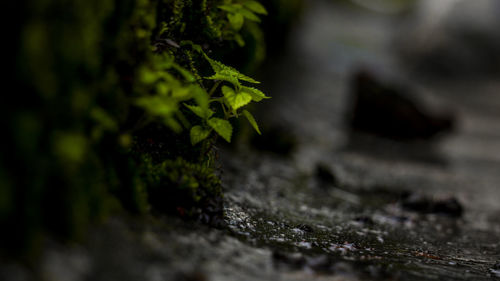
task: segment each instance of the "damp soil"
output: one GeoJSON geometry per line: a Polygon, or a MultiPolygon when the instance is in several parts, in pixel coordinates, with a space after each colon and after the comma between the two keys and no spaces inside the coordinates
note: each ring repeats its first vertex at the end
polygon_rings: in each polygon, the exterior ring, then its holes
{"type": "Polygon", "coordinates": [[[399,18],[319,1],[312,1],[300,26],[292,35],[287,53],[271,63],[260,79],[274,98],[263,104],[256,116],[264,125],[282,128],[293,145],[283,153],[274,153],[247,145],[219,148],[219,155],[225,196],[224,201],[225,225],[217,228],[182,220],[176,217],[114,218],[91,231],[86,242],[71,247],[48,241],[39,266],[29,269],[16,264],[3,263],[0,269],[1,280],[333,280],[488,280],[500,278],[500,121],[500,83],[492,79],[466,81],[412,80],[421,93],[419,97],[430,107],[446,107],[454,112],[458,122],[453,132],[436,140],[404,143],[352,132],[346,127],[345,116],[349,108],[349,77],[359,64],[373,68],[381,75],[404,74],[391,47],[399,18]]]}

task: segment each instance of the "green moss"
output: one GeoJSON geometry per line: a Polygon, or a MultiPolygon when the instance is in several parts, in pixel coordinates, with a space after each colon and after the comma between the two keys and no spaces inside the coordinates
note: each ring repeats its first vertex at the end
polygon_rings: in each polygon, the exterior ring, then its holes
{"type": "MultiPolygon", "coordinates": [[[[179,212],[180,208],[187,214],[200,216],[206,210],[221,213],[220,183],[211,167],[214,160],[212,149],[215,137],[208,137],[195,146],[191,145],[188,128],[200,120],[182,106],[181,102],[198,103],[194,89],[212,88],[214,81],[202,83],[202,78],[212,74],[210,66],[201,54],[179,44],[186,39],[203,46],[204,51],[219,58],[237,47],[239,32],[249,42],[260,35],[256,24],[245,24],[240,32],[231,28],[226,12],[218,8],[220,4],[239,1],[205,0],[74,0],[69,7],[67,1],[31,0],[6,12],[16,16],[12,49],[7,62],[7,89],[13,89],[7,102],[0,103],[0,119],[4,133],[2,151],[0,155],[0,248],[14,255],[21,255],[36,249],[42,236],[47,233],[64,241],[83,238],[88,226],[105,218],[107,214],[122,209],[138,214],[148,213],[152,207],[155,211],[179,212]],[[165,118],[159,118],[138,105],[138,98],[167,95],[172,107],[164,106],[165,118]]],[[[255,39],[248,51],[259,55],[248,55],[242,64],[261,59],[263,41],[255,39]]]]}
{"type": "Polygon", "coordinates": [[[177,213],[181,215],[189,217],[195,217],[207,212],[216,212],[211,215],[217,215],[222,216],[222,193],[220,180],[215,174],[213,168],[202,164],[188,162],[181,158],[173,160],[167,160],[155,165],[152,160],[146,158],[141,168],[142,172],[142,177],[145,181],[149,197],[148,201],[156,212],[177,213]]]}

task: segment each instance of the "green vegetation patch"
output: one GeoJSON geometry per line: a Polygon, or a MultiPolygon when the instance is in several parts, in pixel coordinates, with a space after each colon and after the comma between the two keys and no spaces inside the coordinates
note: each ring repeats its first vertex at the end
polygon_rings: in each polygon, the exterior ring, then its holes
{"type": "Polygon", "coordinates": [[[249,86],[258,82],[222,62],[225,54],[244,48],[246,56],[238,64],[245,68],[260,61],[263,56],[263,38],[258,23],[266,11],[259,2],[251,0],[75,0],[70,4],[65,1],[32,0],[7,10],[18,22],[13,25],[12,51],[7,61],[8,70],[6,88],[16,90],[0,106],[4,142],[0,159],[0,218],[2,249],[10,254],[21,255],[36,250],[46,233],[65,241],[82,238],[89,225],[123,209],[136,214],[145,214],[152,210],[181,213],[187,217],[200,217],[203,210],[218,215],[222,212],[220,182],[215,175],[213,167],[215,157],[213,146],[218,137],[230,142],[233,130],[230,120],[243,114],[257,131],[257,122],[244,107],[268,97],[260,91],[249,86]]]}

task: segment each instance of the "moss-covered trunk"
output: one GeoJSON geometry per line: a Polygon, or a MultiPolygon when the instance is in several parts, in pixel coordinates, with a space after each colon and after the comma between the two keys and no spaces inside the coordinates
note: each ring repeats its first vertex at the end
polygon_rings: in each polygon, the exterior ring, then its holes
{"type": "Polygon", "coordinates": [[[11,89],[1,104],[3,142],[0,163],[0,221],[2,249],[15,254],[33,252],[46,232],[63,240],[81,237],[90,223],[101,220],[111,212],[125,209],[142,215],[152,209],[195,216],[204,208],[214,209],[214,204],[220,206],[220,182],[214,174],[212,148],[216,133],[224,133],[209,120],[200,119],[196,111],[190,110],[184,104],[200,107],[223,121],[231,116],[225,115],[230,108],[219,89],[225,81],[206,79],[214,70],[207,56],[218,58],[243,46],[247,40],[246,57],[239,60],[240,66],[251,64],[263,56],[263,44],[257,24],[258,14],[263,12],[256,1],[191,0],[187,1],[169,0],[84,0],[65,1],[32,0],[13,5],[8,12],[15,17],[12,51],[7,61],[7,89],[11,89]],[[195,132],[208,132],[193,142],[193,127],[199,124],[195,132]],[[245,17],[231,7],[244,8],[245,17]],[[234,16],[243,21],[241,26],[235,26],[234,16]],[[221,103],[212,105],[209,95],[221,103]]]}

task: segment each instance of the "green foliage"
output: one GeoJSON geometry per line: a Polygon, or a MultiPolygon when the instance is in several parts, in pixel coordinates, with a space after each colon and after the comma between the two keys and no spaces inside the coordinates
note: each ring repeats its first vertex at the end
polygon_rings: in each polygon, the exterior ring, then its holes
{"type": "Polygon", "coordinates": [[[209,136],[211,132],[210,130],[206,129],[199,125],[195,125],[197,126],[193,126],[190,131],[190,137],[192,145],[195,145],[200,142],[209,137],[209,136]]]}
{"type": "MultiPolygon", "coordinates": [[[[253,40],[258,43],[258,22],[265,11],[258,2],[243,0],[74,0],[70,10],[66,2],[34,0],[28,5],[20,5],[12,12],[20,21],[15,26],[12,53],[7,63],[8,73],[6,88],[16,89],[16,94],[0,106],[4,141],[0,161],[0,222],[2,247],[15,252],[36,247],[43,233],[49,233],[63,239],[81,238],[90,223],[102,220],[107,214],[123,209],[140,214],[147,213],[151,206],[161,206],[161,199],[170,199],[153,195],[163,188],[186,190],[186,204],[203,202],[220,193],[220,184],[211,167],[213,160],[212,148],[217,135],[230,142],[233,129],[229,120],[238,116],[250,102],[257,102],[267,97],[261,91],[242,85],[257,81],[220,62],[226,52],[253,40]],[[224,92],[231,89],[234,97],[227,97],[224,92]],[[147,172],[150,167],[157,175],[147,172]]],[[[243,113],[255,129],[259,130],[254,119],[243,113]]]]}
{"type": "Polygon", "coordinates": [[[244,115],[252,126],[260,136],[261,133],[259,127],[255,119],[251,113],[246,110],[243,110],[243,113],[244,115]]]}
{"type": "Polygon", "coordinates": [[[268,97],[260,91],[253,88],[242,86],[242,81],[253,83],[259,82],[220,62],[212,59],[202,50],[201,46],[185,41],[181,45],[190,47],[199,53],[210,65],[214,74],[201,80],[197,81],[189,71],[174,62],[174,58],[167,53],[161,53],[151,66],[142,68],[140,75],[142,84],[141,89],[147,89],[147,94],[136,99],[135,104],[145,110],[148,115],[162,122],[176,132],[180,132],[183,128],[182,122],[190,129],[191,143],[196,144],[209,137],[211,128],[230,143],[232,128],[227,119],[238,116],[238,110],[252,101],[257,102],[268,97]],[[184,102],[196,103],[197,105],[185,103],[185,107],[202,119],[192,126],[189,122],[184,122],[186,119],[180,108],[180,104],[184,102]],[[204,89],[206,80],[211,80],[228,82],[231,86],[223,85],[219,88],[220,82],[216,82],[208,94],[204,89]],[[215,122],[218,118],[211,118],[214,114],[223,116],[225,120],[215,122]],[[211,108],[222,108],[222,112],[216,112],[211,108]],[[220,103],[220,107],[211,106],[214,103],[220,103]],[[216,91],[221,91],[223,95],[218,95],[216,91]]]}
{"type": "Polygon", "coordinates": [[[245,106],[247,104],[252,100],[252,96],[245,92],[241,91],[237,92],[232,88],[227,86],[223,86],[222,89],[225,101],[229,104],[233,111],[235,111],[241,107],[245,106]]]}
{"type": "Polygon", "coordinates": [[[260,22],[260,18],[255,14],[262,14],[266,15],[267,13],[266,9],[262,6],[259,2],[250,0],[244,0],[237,3],[229,3],[217,6],[220,9],[229,12],[228,16],[231,15],[236,15],[249,20],[254,21],[260,22]]]}
{"type": "Polygon", "coordinates": [[[206,59],[210,64],[215,74],[206,78],[213,80],[223,80],[231,83],[235,86],[240,87],[240,82],[239,80],[257,84],[261,83],[241,73],[235,69],[229,66],[227,66],[215,60],[211,59],[202,51],[201,51],[206,59]]]}
{"type": "Polygon", "coordinates": [[[230,142],[230,141],[232,134],[233,129],[232,126],[229,121],[215,117],[211,118],[207,121],[208,125],[227,141],[230,142]]]}
{"type": "Polygon", "coordinates": [[[207,119],[211,117],[214,113],[214,111],[213,111],[207,107],[203,108],[202,106],[194,106],[186,104],[184,105],[199,117],[205,119],[207,119]]]}

